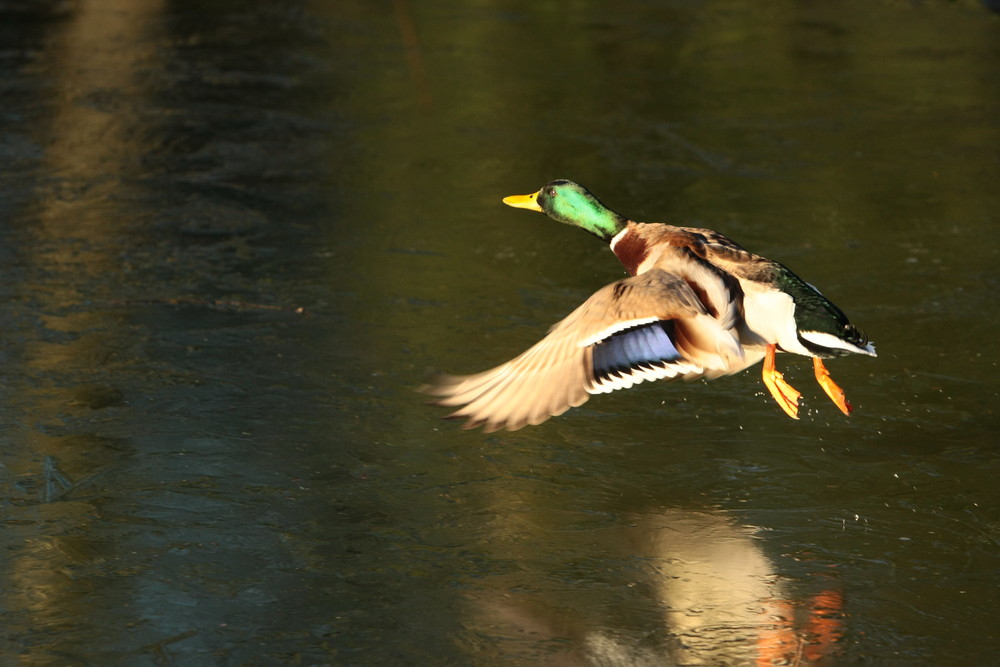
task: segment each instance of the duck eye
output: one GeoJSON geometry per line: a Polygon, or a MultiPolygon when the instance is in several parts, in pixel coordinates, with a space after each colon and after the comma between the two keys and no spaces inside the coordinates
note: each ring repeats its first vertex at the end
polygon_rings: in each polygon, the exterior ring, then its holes
{"type": "Polygon", "coordinates": [[[548,193],[549,197],[553,197],[557,196],[557,191],[554,189],[550,189],[548,193]]]}

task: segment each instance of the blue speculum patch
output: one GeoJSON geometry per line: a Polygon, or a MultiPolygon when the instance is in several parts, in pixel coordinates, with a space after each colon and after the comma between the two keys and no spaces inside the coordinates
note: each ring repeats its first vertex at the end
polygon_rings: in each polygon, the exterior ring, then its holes
{"type": "Polygon", "coordinates": [[[593,368],[594,378],[599,381],[613,374],[626,374],[639,367],[656,365],[665,362],[674,361],[682,357],[673,342],[674,323],[670,321],[658,321],[617,332],[594,346],[593,355],[593,368]]]}

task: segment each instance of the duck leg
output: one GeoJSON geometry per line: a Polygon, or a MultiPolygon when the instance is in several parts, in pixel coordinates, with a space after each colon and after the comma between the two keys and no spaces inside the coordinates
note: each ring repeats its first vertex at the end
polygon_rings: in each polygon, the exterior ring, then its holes
{"type": "Polygon", "coordinates": [[[801,394],[784,380],[782,374],[775,369],[776,344],[768,344],[766,350],[762,373],[763,381],[778,404],[792,419],[798,419],[798,400],[801,394]]]}
{"type": "Polygon", "coordinates": [[[814,356],[813,360],[814,366],[814,370],[817,381],[826,393],[837,406],[844,414],[849,416],[853,409],[844,392],[833,380],[825,366],[820,358],[814,356]]]}

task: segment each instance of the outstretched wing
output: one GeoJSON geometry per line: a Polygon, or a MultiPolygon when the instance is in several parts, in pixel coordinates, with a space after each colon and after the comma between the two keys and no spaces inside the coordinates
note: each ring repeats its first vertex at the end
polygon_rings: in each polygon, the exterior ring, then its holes
{"type": "Polygon", "coordinates": [[[713,274],[707,278],[718,282],[708,287],[698,284],[698,295],[687,279],[667,271],[656,269],[605,286],[549,331],[548,335],[521,355],[491,370],[468,376],[442,376],[421,390],[439,397],[437,405],[461,407],[449,417],[467,420],[466,428],[483,426],[486,431],[518,429],[528,424],[538,424],[586,401],[590,394],[608,392],[648,380],[713,377],[745,368],[735,327],[736,311],[731,293],[720,277],[713,274]],[[709,292],[726,301],[722,309],[717,302],[708,309],[701,299],[709,292]]]}

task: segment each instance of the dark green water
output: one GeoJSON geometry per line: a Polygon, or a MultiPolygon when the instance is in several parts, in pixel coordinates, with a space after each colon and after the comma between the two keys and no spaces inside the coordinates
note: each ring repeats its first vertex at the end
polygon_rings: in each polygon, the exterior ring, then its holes
{"type": "Polygon", "coordinates": [[[0,664],[37,665],[835,665],[981,665],[996,660],[1000,530],[996,347],[1000,194],[1000,17],[974,1],[471,3],[81,1],[0,3],[0,576],[0,664]],[[766,396],[757,369],[710,383],[658,384],[599,398],[543,425],[512,433],[461,431],[413,391],[436,369],[464,373],[487,369],[522,351],[597,288],[623,275],[612,254],[584,233],[499,204],[503,195],[531,192],[555,176],[574,178],[631,218],[714,227],[753,249],[787,264],[837,302],[877,344],[880,357],[834,360],[828,366],[857,409],[844,418],[813,383],[809,360],[783,355],[780,367],[804,395],[803,419],[793,422],[766,396]],[[66,489],[44,473],[48,460],[73,483],[66,489]]]}

